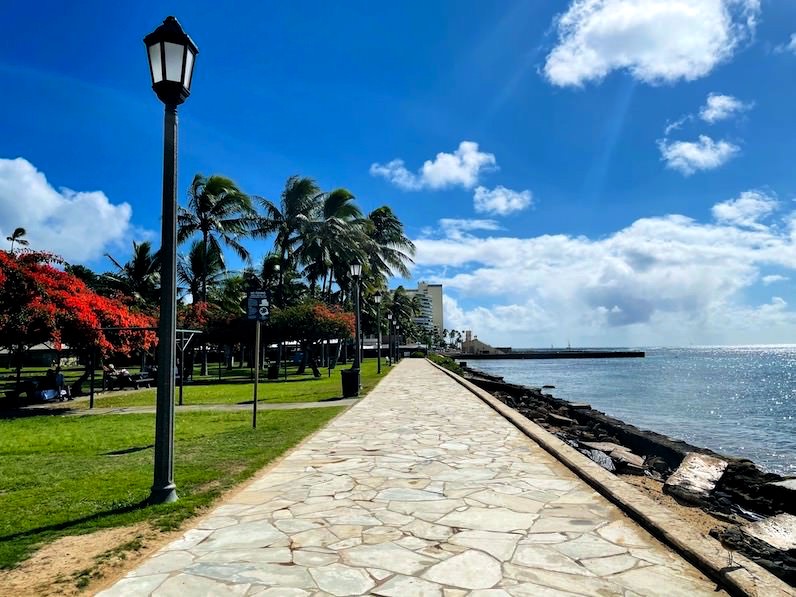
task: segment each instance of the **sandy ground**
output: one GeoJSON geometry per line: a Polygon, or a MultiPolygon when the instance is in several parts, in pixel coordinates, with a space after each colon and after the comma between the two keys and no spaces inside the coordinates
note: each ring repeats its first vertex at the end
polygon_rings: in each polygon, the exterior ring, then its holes
{"type": "Polygon", "coordinates": [[[727,522],[713,516],[704,511],[699,507],[684,505],[662,491],[663,483],[647,477],[628,475],[623,475],[619,478],[638,489],[658,504],[672,511],[692,528],[697,530],[706,537],[710,538],[708,534],[710,530],[716,527],[723,527],[730,526],[727,522]]]}
{"type": "Polygon", "coordinates": [[[164,534],[152,529],[147,522],[136,525],[102,530],[88,534],[63,537],[44,546],[16,568],[0,572],[0,586],[5,594],[19,596],[72,596],[87,592],[100,585],[109,577],[116,577],[134,566],[181,531],[164,534]]]}

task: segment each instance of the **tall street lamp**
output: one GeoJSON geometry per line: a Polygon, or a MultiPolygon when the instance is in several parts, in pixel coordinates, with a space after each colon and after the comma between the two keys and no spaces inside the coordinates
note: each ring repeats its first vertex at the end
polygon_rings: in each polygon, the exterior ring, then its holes
{"type": "Polygon", "coordinates": [[[396,362],[400,361],[400,328],[401,328],[400,324],[396,322],[395,327],[395,348],[396,362]]]}
{"type": "Polygon", "coordinates": [[[381,342],[380,309],[380,305],[382,298],[381,292],[377,292],[373,298],[377,308],[377,373],[381,375],[381,342]]]}
{"type": "Polygon", "coordinates": [[[362,268],[361,264],[357,259],[350,264],[350,273],[352,277],[354,307],[355,313],[355,344],[354,359],[352,367],[353,370],[359,371],[361,367],[360,338],[361,337],[360,322],[360,311],[359,298],[360,290],[359,286],[362,268]]]}
{"type": "Polygon", "coordinates": [[[388,356],[390,365],[394,365],[393,348],[393,315],[391,311],[387,311],[388,325],[388,356]]]}
{"type": "Polygon", "coordinates": [[[144,38],[147,51],[153,90],[165,106],[161,251],[161,285],[160,318],[158,330],[159,349],[156,410],[156,425],[154,467],[154,480],[149,499],[151,503],[168,503],[178,499],[173,478],[174,443],[174,406],[176,351],[176,260],[177,106],[189,97],[195,58],[199,50],[173,16],[169,16],[158,28],[144,38]]]}

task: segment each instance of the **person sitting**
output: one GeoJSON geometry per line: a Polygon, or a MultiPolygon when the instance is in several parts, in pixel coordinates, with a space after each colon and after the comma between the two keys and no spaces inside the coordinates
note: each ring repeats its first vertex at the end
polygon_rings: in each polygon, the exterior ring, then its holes
{"type": "Polygon", "coordinates": [[[73,400],[68,386],[66,386],[64,378],[60,365],[55,367],[55,373],[54,377],[55,383],[55,388],[57,392],[57,397],[60,401],[69,400],[73,400]]]}

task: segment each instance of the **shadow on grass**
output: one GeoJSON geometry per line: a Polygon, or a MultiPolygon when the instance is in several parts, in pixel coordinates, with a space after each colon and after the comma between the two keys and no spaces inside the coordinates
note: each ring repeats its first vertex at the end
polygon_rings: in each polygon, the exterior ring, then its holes
{"type": "Polygon", "coordinates": [[[129,454],[150,449],[154,448],[154,444],[150,444],[152,445],[134,447],[130,448],[112,451],[100,454],[107,456],[115,456],[129,454]]]}
{"type": "Polygon", "coordinates": [[[28,537],[32,537],[42,533],[62,531],[84,524],[100,520],[105,517],[130,513],[150,506],[149,500],[147,499],[136,503],[121,507],[110,509],[87,516],[50,525],[43,526],[7,535],[0,536],[0,542],[7,541],[16,540],[28,537]]]}
{"type": "Polygon", "coordinates": [[[0,420],[9,419],[16,419],[32,417],[49,416],[62,416],[77,412],[81,409],[65,408],[14,408],[10,409],[0,410],[0,420]]]}

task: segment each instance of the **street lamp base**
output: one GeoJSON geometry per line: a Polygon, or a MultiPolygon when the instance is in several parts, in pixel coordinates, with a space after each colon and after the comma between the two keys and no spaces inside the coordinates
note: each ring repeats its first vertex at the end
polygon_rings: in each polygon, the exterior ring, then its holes
{"type": "Polygon", "coordinates": [[[160,488],[152,487],[150,495],[148,499],[149,504],[154,504],[173,503],[179,499],[176,492],[176,485],[173,483],[160,488]]]}

